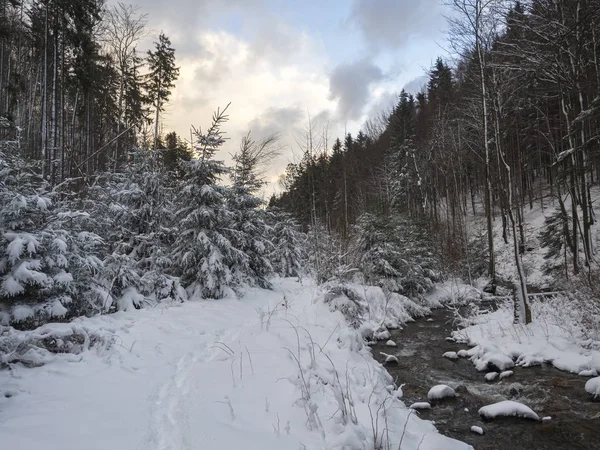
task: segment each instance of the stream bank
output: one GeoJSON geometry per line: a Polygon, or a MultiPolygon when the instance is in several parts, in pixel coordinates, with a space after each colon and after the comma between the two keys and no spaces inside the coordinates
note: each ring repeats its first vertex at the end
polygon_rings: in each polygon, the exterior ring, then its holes
{"type": "Polygon", "coordinates": [[[419,410],[420,418],[433,421],[441,434],[469,443],[476,449],[540,449],[600,449],[600,402],[594,402],[583,388],[588,378],[560,371],[548,364],[525,368],[515,367],[513,376],[500,381],[488,382],[484,380],[485,372],[478,372],[467,358],[452,360],[442,357],[442,353],[469,348],[446,340],[453,330],[453,312],[447,309],[436,309],[430,316],[406,325],[403,330],[391,330],[391,338],[399,347],[388,347],[383,341],[372,346],[373,356],[382,363],[384,359],[380,352],[397,355],[399,364],[385,364],[386,368],[398,385],[403,384],[404,401],[408,407],[414,402],[427,401],[427,393],[433,385],[446,384],[456,389],[457,397],[432,403],[432,410],[419,410]],[[498,418],[489,422],[483,421],[477,413],[480,407],[503,400],[513,400],[529,405],[540,417],[551,416],[550,422],[538,422],[515,418],[498,418]],[[472,425],[483,427],[485,433],[482,437],[470,431],[472,425]]]}

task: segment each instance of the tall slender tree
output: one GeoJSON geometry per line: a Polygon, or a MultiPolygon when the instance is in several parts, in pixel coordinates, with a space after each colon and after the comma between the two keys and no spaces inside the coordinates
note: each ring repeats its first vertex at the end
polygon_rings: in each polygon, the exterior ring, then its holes
{"type": "Polygon", "coordinates": [[[164,107],[171,94],[171,89],[175,86],[175,82],[179,75],[179,69],[175,64],[175,49],[171,47],[171,43],[169,39],[165,34],[161,33],[157,42],[155,42],[155,51],[149,50],[147,58],[149,72],[147,76],[148,80],[148,91],[149,97],[155,109],[154,134],[154,142],[153,146],[156,151],[159,132],[159,121],[160,113],[164,111],[164,107]]]}

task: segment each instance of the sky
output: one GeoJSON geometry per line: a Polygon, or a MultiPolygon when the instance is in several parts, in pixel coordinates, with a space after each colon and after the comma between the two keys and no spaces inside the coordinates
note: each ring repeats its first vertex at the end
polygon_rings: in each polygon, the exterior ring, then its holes
{"type": "Polygon", "coordinates": [[[289,162],[294,162],[303,152],[298,144],[310,118],[314,128],[320,131],[327,129],[328,143],[348,132],[356,134],[366,120],[393,106],[402,87],[416,93],[424,82],[424,75],[438,56],[446,54],[443,48],[445,23],[440,0],[137,0],[139,12],[148,14],[150,37],[156,39],[161,30],[170,38],[175,49],[180,75],[166,111],[161,118],[162,128],[188,138],[190,126],[206,128],[215,109],[229,104],[229,123],[223,128],[229,138],[220,157],[228,162],[238,148],[241,137],[249,132],[257,141],[273,132],[281,135],[282,156],[273,161],[268,173],[268,184],[263,194],[267,196],[277,189],[276,180],[289,162]]]}

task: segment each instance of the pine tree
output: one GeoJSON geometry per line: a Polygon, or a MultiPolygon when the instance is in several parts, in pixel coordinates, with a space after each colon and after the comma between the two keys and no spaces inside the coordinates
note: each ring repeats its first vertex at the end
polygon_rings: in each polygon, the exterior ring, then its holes
{"type": "Polygon", "coordinates": [[[171,47],[171,42],[167,36],[161,33],[157,42],[155,42],[155,51],[148,51],[147,61],[149,72],[147,76],[148,82],[147,86],[148,90],[149,98],[155,108],[154,137],[154,150],[158,149],[157,145],[159,126],[159,120],[160,112],[164,111],[164,106],[171,94],[171,90],[179,75],[179,68],[175,66],[175,49],[171,47]]]}
{"type": "Polygon", "coordinates": [[[306,270],[307,257],[306,252],[306,244],[307,238],[305,234],[300,231],[297,223],[290,214],[276,208],[271,208],[268,210],[269,216],[269,221],[271,225],[271,233],[272,247],[270,258],[273,269],[275,273],[282,277],[300,277],[306,270]]]}
{"type": "Polygon", "coordinates": [[[185,294],[179,283],[179,278],[173,274],[171,252],[177,231],[172,219],[174,189],[169,179],[169,173],[156,164],[158,157],[153,150],[138,150],[131,152],[132,162],[119,171],[114,173],[108,172],[100,176],[96,187],[91,190],[88,202],[93,202],[99,226],[103,228],[109,250],[104,262],[105,269],[103,279],[110,293],[110,301],[109,310],[127,310],[166,301],[185,301],[185,294]]]}
{"type": "Polygon", "coordinates": [[[64,319],[83,314],[91,314],[101,312],[106,293],[96,278],[103,266],[99,256],[102,245],[101,237],[88,230],[89,214],[64,208],[60,205],[58,196],[39,175],[40,164],[25,161],[11,148],[0,149],[0,247],[0,310],[3,322],[8,322],[20,327],[33,327],[48,320],[64,319]]]}
{"type": "Polygon", "coordinates": [[[204,133],[199,129],[194,129],[196,141],[195,148],[199,158],[184,163],[185,172],[177,198],[175,218],[179,225],[179,231],[175,243],[173,257],[181,276],[191,295],[206,298],[221,298],[226,295],[228,287],[234,287],[243,282],[241,275],[246,274],[250,260],[244,252],[234,247],[225,231],[233,218],[233,213],[227,207],[228,188],[217,183],[229,172],[222,161],[214,160],[215,153],[224,143],[223,133],[220,128],[228,119],[225,109],[215,113],[211,127],[204,133]]]}
{"type": "Polygon", "coordinates": [[[232,222],[227,228],[232,244],[248,256],[248,266],[246,274],[239,273],[250,284],[257,283],[260,287],[269,288],[272,287],[266,278],[274,272],[269,257],[273,251],[273,245],[269,238],[271,231],[266,222],[266,215],[264,209],[259,209],[265,203],[256,194],[265,183],[261,175],[261,166],[272,159],[278,153],[277,136],[271,136],[256,143],[249,134],[242,139],[239,151],[233,156],[234,166],[232,171],[233,183],[228,196],[228,202],[232,217],[232,222]]]}

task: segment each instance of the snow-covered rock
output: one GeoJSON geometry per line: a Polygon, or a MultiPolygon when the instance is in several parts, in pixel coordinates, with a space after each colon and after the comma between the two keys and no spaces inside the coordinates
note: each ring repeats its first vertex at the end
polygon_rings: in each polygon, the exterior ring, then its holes
{"type": "Polygon", "coordinates": [[[428,400],[438,400],[450,397],[455,397],[456,395],[455,390],[448,386],[443,384],[441,384],[433,387],[429,390],[428,395],[428,400]]]}
{"type": "Polygon", "coordinates": [[[470,429],[472,432],[477,434],[482,435],[484,434],[484,431],[482,427],[476,426],[472,426],[470,429]]]}
{"type": "Polygon", "coordinates": [[[499,379],[503,379],[511,376],[515,373],[514,372],[510,370],[500,372],[499,379]]]}
{"type": "Polygon", "coordinates": [[[386,340],[390,339],[391,335],[389,331],[388,330],[384,330],[384,331],[377,332],[374,337],[375,337],[376,340],[386,340]]]}
{"type": "Polygon", "coordinates": [[[552,420],[552,417],[550,416],[546,416],[541,419],[543,423],[544,422],[548,422],[552,420]]]}
{"type": "Polygon", "coordinates": [[[490,368],[496,368],[501,371],[504,371],[514,367],[514,361],[510,357],[503,353],[497,352],[499,353],[484,353],[481,357],[476,360],[476,370],[483,371],[490,368]]]}
{"type": "Polygon", "coordinates": [[[471,356],[467,350],[462,349],[457,352],[457,355],[460,357],[469,357],[471,356]]]}
{"type": "Polygon", "coordinates": [[[484,376],[485,380],[490,382],[495,380],[498,376],[498,373],[496,372],[489,372],[484,376]]]}
{"type": "Polygon", "coordinates": [[[458,359],[458,356],[456,352],[450,351],[449,352],[445,352],[442,356],[449,359],[458,359]]]}
{"type": "Polygon", "coordinates": [[[527,419],[540,420],[538,415],[529,407],[521,403],[514,401],[509,401],[507,400],[482,407],[478,410],[479,415],[487,419],[493,419],[500,416],[515,416],[525,418],[527,419]]]}
{"type": "Polygon", "coordinates": [[[587,369],[589,370],[584,370],[578,373],[579,376],[590,377],[594,377],[598,376],[598,371],[597,373],[596,369],[587,369]]]}
{"type": "Polygon", "coordinates": [[[417,402],[410,405],[411,410],[412,409],[431,409],[431,407],[430,403],[426,402],[417,402]]]}
{"type": "Polygon", "coordinates": [[[388,340],[385,344],[386,346],[395,347],[398,345],[392,340],[388,340]]]}
{"type": "Polygon", "coordinates": [[[428,318],[427,321],[428,322],[432,322],[435,321],[431,318],[428,318]]]}
{"type": "Polygon", "coordinates": [[[600,377],[595,377],[588,380],[585,385],[585,390],[596,398],[600,395],[600,377]]]}
{"type": "Polygon", "coordinates": [[[380,352],[381,355],[385,357],[385,363],[395,363],[397,364],[399,362],[397,357],[396,356],[387,354],[383,352],[380,352]]]}

